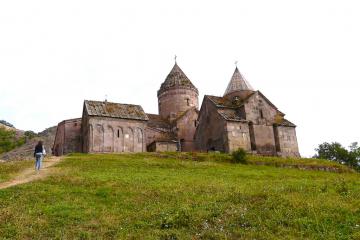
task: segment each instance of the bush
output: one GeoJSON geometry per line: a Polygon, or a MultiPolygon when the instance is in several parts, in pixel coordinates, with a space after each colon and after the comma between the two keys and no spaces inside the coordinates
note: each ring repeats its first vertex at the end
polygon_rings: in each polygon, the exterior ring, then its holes
{"type": "Polygon", "coordinates": [[[232,161],[235,163],[247,164],[247,162],[246,158],[247,154],[245,150],[241,148],[239,148],[239,149],[233,152],[232,155],[232,161]]]}

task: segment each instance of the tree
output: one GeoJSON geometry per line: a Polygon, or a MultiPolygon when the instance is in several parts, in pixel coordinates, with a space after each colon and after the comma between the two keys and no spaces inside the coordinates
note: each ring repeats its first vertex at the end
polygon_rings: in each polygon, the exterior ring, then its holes
{"type": "Polygon", "coordinates": [[[31,139],[37,136],[37,134],[35,132],[31,131],[25,131],[24,135],[26,138],[27,139],[31,139]]]}
{"type": "Polygon", "coordinates": [[[350,166],[358,170],[360,170],[360,148],[357,143],[357,142],[352,143],[349,148],[349,151],[345,148],[339,143],[336,142],[330,143],[325,142],[321,144],[316,148],[317,154],[313,157],[317,158],[326,159],[350,166]]]}

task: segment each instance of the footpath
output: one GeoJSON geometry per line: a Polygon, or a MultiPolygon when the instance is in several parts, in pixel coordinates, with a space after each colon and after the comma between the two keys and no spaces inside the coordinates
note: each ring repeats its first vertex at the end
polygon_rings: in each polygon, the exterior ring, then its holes
{"type": "Polygon", "coordinates": [[[37,172],[36,172],[34,167],[33,167],[26,169],[19,173],[12,179],[6,182],[0,183],[0,189],[3,189],[22,184],[42,179],[50,175],[54,170],[53,166],[60,162],[62,158],[53,156],[51,157],[45,157],[44,161],[43,161],[41,170],[37,172]]]}

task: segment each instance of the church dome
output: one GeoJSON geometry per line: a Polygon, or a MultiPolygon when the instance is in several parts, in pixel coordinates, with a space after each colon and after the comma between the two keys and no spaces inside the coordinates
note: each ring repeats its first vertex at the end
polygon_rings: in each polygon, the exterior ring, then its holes
{"type": "Polygon", "coordinates": [[[167,76],[164,82],[162,83],[160,88],[158,92],[158,96],[165,91],[169,89],[176,88],[182,88],[191,89],[198,93],[198,89],[196,88],[185,74],[175,62],[175,65],[167,76]]]}
{"type": "Polygon", "coordinates": [[[237,67],[236,68],[230,81],[224,94],[224,96],[228,95],[235,92],[244,91],[254,91],[254,89],[252,87],[246,80],[240,72],[237,67]]]}

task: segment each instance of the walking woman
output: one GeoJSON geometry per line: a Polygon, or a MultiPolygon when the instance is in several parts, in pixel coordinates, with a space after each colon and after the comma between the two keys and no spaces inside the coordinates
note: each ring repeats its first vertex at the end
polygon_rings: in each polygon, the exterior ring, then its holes
{"type": "Polygon", "coordinates": [[[37,145],[35,147],[34,156],[36,160],[35,165],[35,170],[39,171],[41,167],[43,157],[46,155],[46,152],[42,141],[39,141],[37,145]]]}

